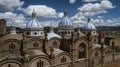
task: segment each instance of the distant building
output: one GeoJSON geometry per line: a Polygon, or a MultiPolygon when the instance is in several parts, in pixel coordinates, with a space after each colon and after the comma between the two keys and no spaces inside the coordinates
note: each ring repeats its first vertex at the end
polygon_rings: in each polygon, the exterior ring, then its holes
{"type": "Polygon", "coordinates": [[[120,54],[118,48],[120,47],[115,47],[115,38],[112,36],[110,36],[106,35],[106,31],[98,31],[94,25],[90,22],[90,18],[88,18],[88,23],[87,23],[83,26],[82,30],[78,27],[76,33],[74,30],[74,26],[72,20],[68,17],[67,12],[64,12],[64,16],[61,20],[58,26],[58,30],[57,33],[55,33],[52,26],[50,32],[48,33],[45,32],[44,29],[39,21],[37,20],[35,11],[33,11],[32,16],[32,20],[26,24],[26,27],[22,33],[18,33],[16,32],[16,28],[13,26],[10,31],[9,34],[4,35],[6,32],[6,22],[2,20],[0,20],[0,35],[2,35],[0,38],[0,67],[94,67],[103,66],[109,64],[115,63],[119,61],[120,59],[120,54]]]}

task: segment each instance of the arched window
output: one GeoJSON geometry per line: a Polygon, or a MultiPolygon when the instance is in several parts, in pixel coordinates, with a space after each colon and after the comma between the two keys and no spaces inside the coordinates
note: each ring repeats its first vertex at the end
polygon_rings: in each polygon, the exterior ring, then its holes
{"type": "Polygon", "coordinates": [[[79,59],[86,58],[86,48],[84,43],[82,43],[81,45],[80,43],[79,50],[79,59]]]}
{"type": "Polygon", "coordinates": [[[98,56],[100,54],[97,52],[95,52],[95,56],[98,56]]]}
{"type": "Polygon", "coordinates": [[[53,42],[53,46],[56,46],[57,45],[57,41],[55,39],[53,42]]]}
{"type": "Polygon", "coordinates": [[[36,40],[33,44],[33,47],[37,48],[38,46],[38,42],[36,40]]]}
{"type": "Polygon", "coordinates": [[[66,57],[64,55],[61,59],[61,63],[65,63],[66,61],[66,57]]]}
{"type": "Polygon", "coordinates": [[[15,67],[10,64],[8,64],[8,67],[15,67]]]}
{"type": "Polygon", "coordinates": [[[70,31],[68,31],[68,34],[70,34],[70,31]]]}
{"type": "Polygon", "coordinates": [[[93,42],[97,42],[97,39],[93,39],[93,42]]]}
{"type": "Polygon", "coordinates": [[[9,50],[15,50],[15,44],[12,42],[9,46],[9,50]]]}
{"type": "Polygon", "coordinates": [[[65,34],[67,34],[67,31],[65,31],[65,34]]]}
{"type": "Polygon", "coordinates": [[[37,63],[37,67],[43,67],[44,66],[44,62],[41,60],[40,59],[37,63]]]}

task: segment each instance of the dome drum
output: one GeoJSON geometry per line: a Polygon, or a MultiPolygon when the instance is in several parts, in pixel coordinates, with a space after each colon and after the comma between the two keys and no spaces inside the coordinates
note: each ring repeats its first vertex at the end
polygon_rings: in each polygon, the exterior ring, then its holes
{"type": "Polygon", "coordinates": [[[25,35],[26,34],[28,36],[44,36],[44,31],[26,31],[25,35]]]}

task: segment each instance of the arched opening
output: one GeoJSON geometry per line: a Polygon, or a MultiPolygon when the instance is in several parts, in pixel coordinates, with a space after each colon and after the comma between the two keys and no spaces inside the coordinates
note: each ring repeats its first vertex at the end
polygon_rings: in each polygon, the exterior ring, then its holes
{"type": "Polygon", "coordinates": [[[38,42],[36,40],[33,44],[33,47],[37,48],[38,46],[38,42]]]}
{"type": "Polygon", "coordinates": [[[30,32],[26,32],[27,35],[30,35],[30,32]]]}
{"type": "Polygon", "coordinates": [[[55,39],[53,42],[53,46],[56,46],[57,45],[57,41],[55,39]]]}
{"type": "Polygon", "coordinates": [[[34,32],[34,35],[37,35],[37,32],[34,32]]]}
{"type": "Polygon", "coordinates": [[[37,63],[37,67],[43,67],[44,66],[44,62],[41,60],[40,59],[37,63]]]}
{"type": "Polygon", "coordinates": [[[9,46],[9,50],[15,50],[15,44],[12,42],[9,46]]]}
{"type": "Polygon", "coordinates": [[[78,50],[79,54],[78,57],[80,58],[78,59],[86,58],[86,48],[85,43],[81,43],[79,46],[79,52],[78,50]]]}
{"type": "Polygon", "coordinates": [[[41,32],[41,36],[43,33],[44,32],[41,32]]]}
{"type": "Polygon", "coordinates": [[[29,63],[29,67],[46,67],[51,65],[51,63],[49,59],[49,58],[44,57],[40,56],[42,57],[36,57],[32,59],[29,63]]]}
{"type": "Polygon", "coordinates": [[[100,55],[99,54],[98,52],[95,52],[95,57],[100,55]]]}
{"type": "Polygon", "coordinates": [[[70,31],[68,31],[68,34],[70,34],[70,31]]]}
{"type": "Polygon", "coordinates": [[[61,59],[61,63],[65,63],[66,61],[66,57],[64,55],[61,59]]]}
{"type": "Polygon", "coordinates": [[[0,67],[23,67],[23,65],[20,61],[12,60],[3,60],[2,62],[1,60],[0,67]]]}

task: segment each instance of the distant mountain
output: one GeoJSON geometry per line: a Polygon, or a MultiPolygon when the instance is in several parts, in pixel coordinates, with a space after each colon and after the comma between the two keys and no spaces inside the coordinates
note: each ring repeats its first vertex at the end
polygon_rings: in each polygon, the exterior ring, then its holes
{"type": "Polygon", "coordinates": [[[119,30],[120,32],[120,26],[97,26],[96,28],[99,30],[117,30],[115,31],[119,30]]]}

